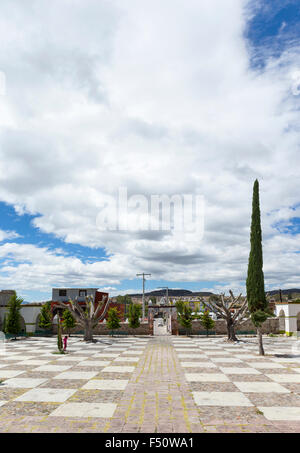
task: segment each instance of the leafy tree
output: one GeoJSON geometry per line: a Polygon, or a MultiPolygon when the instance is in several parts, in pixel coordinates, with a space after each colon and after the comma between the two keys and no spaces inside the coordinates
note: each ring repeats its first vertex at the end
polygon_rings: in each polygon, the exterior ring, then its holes
{"type": "Polygon", "coordinates": [[[48,302],[47,303],[43,305],[40,312],[39,327],[46,330],[51,329],[52,325],[52,319],[51,304],[52,303],[48,302]]]}
{"type": "Polygon", "coordinates": [[[73,316],[69,310],[65,309],[63,312],[63,323],[62,321],[63,329],[66,330],[69,334],[69,338],[70,336],[70,330],[76,326],[76,322],[73,316]]]}
{"type": "Polygon", "coordinates": [[[182,327],[184,327],[186,331],[186,335],[188,335],[188,331],[190,331],[192,327],[192,318],[193,320],[192,314],[192,310],[189,305],[190,304],[183,303],[183,306],[180,305],[180,311],[178,311],[178,320],[182,327]]]}
{"type": "Polygon", "coordinates": [[[214,327],[215,323],[213,319],[211,317],[208,310],[204,310],[206,311],[200,316],[200,320],[202,324],[206,330],[207,336],[208,338],[208,331],[214,327]]]}
{"type": "Polygon", "coordinates": [[[23,300],[22,298],[17,297],[17,296],[16,292],[10,299],[8,304],[9,308],[7,315],[6,314],[5,329],[6,333],[15,335],[15,339],[16,339],[16,335],[20,332],[21,328],[21,318],[20,311],[23,300]]]}
{"type": "Polygon", "coordinates": [[[126,294],[127,295],[118,295],[116,299],[117,303],[124,304],[125,306],[125,316],[126,314],[127,316],[129,307],[132,302],[132,300],[130,296],[126,294]]]}
{"type": "Polygon", "coordinates": [[[264,351],[262,337],[262,332],[261,327],[268,317],[273,316],[269,308],[269,305],[265,293],[264,281],[263,264],[262,237],[260,209],[259,194],[259,184],[257,179],[254,183],[253,191],[252,210],[250,245],[251,245],[250,250],[248,266],[248,274],[246,283],[248,306],[250,313],[251,319],[257,330],[259,350],[259,355],[264,355],[264,351]]]}
{"type": "Polygon", "coordinates": [[[128,317],[129,322],[129,326],[132,328],[138,328],[140,325],[140,318],[142,315],[142,309],[141,305],[132,303],[132,304],[129,305],[129,319],[128,317]]]}
{"type": "Polygon", "coordinates": [[[182,300],[178,300],[178,302],[177,300],[175,304],[177,311],[177,313],[180,315],[183,311],[184,305],[185,305],[183,301],[182,300]]]}
{"type": "Polygon", "coordinates": [[[120,315],[118,309],[115,307],[111,308],[110,308],[108,312],[107,323],[107,327],[111,330],[111,334],[113,337],[113,332],[121,327],[120,320],[120,315]]]}
{"type": "Polygon", "coordinates": [[[57,329],[57,342],[58,350],[61,354],[63,351],[63,343],[62,338],[61,325],[61,321],[59,315],[57,315],[58,320],[57,329]]]}

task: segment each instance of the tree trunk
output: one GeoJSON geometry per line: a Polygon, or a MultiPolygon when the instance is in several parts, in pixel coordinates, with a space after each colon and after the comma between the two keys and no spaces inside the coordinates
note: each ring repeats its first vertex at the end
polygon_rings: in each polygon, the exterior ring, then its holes
{"type": "Polygon", "coordinates": [[[260,328],[258,328],[257,331],[258,340],[259,350],[259,355],[260,355],[264,356],[265,354],[263,346],[262,332],[260,328]]]}
{"type": "Polygon", "coordinates": [[[86,323],[85,326],[84,341],[93,341],[93,331],[92,327],[90,323],[86,323]]]}
{"type": "Polygon", "coordinates": [[[234,325],[232,321],[232,319],[231,319],[227,321],[227,325],[228,341],[232,341],[233,342],[238,341],[238,339],[235,334],[235,330],[234,325]]]}

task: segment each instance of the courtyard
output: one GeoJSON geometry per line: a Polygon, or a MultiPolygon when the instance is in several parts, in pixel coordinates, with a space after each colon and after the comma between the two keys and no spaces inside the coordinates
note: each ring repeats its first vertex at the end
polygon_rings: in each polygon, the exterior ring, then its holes
{"type": "Polygon", "coordinates": [[[226,342],[224,337],[188,337],[168,336],[146,337],[95,337],[96,343],[84,343],[81,336],[73,336],[68,341],[68,355],[55,355],[57,338],[27,338],[2,344],[0,351],[0,432],[47,432],[155,433],[300,432],[300,341],[292,337],[264,337],[266,357],[258,356],[256,338],[244,337],[240,343],[231,344],[226,342]]]}

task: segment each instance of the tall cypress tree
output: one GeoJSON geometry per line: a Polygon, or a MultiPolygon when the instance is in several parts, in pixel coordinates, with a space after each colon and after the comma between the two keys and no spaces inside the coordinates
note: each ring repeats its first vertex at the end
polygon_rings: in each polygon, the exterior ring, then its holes
{"type": "Polygon", "coordinates": [[[260,209],[259,194],[259,183],[256,179],[253,189],[252,214],[250,243],[251,245],[248,267],[248,274],[246,283],[248,306],[251,316],[252,321],[257,329],[259,346],[259,354],[264,356],[261,327],[263,323],[268,317],[272,316],[265,293],[264,281],[263,264],[262,237],[260,209]]]}

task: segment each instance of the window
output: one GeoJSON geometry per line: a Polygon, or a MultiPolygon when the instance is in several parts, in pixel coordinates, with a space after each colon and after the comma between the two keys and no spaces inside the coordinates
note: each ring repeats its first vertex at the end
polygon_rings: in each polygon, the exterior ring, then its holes
{"type": "Polygon", "coordinates": [[[63,289],[62,289],[60,290],[59,291],[59,297],[66,297],[67,293],[67,290],[63,289]]]}
{"type": "Polygon", "coordinates": [[[86,297],[87,295],[87,290],[79,290],[79,297],[86,297]]]}

